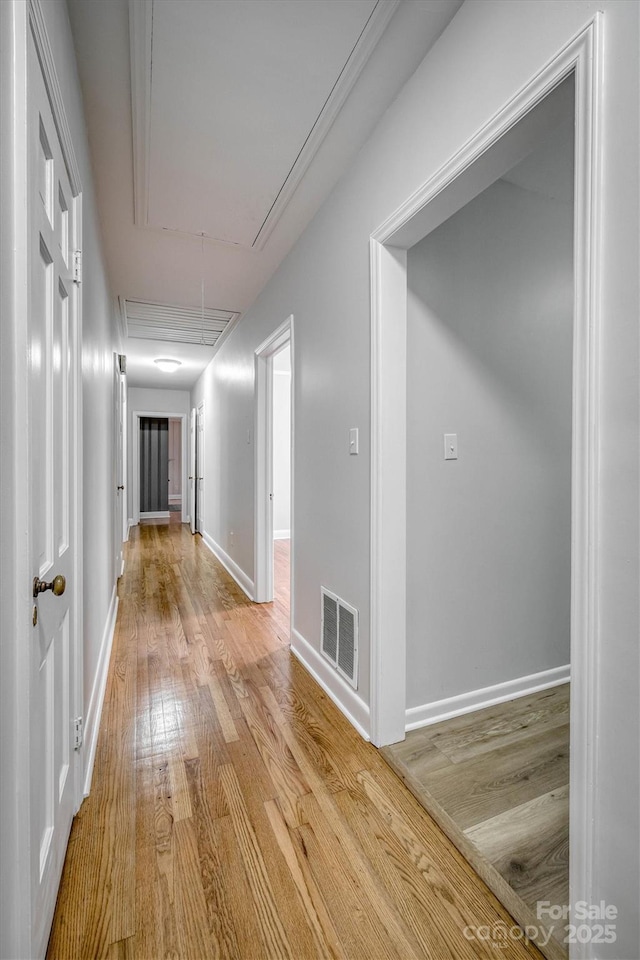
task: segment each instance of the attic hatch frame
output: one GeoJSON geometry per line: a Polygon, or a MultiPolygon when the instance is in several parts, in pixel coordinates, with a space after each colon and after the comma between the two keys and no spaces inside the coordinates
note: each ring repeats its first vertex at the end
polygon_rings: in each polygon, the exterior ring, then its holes
{"type": "MultiPolygon", "coordinates": [[[[481,178],[490,152],[572,73],[575,80],[573,415],[572,433],[571,622],[570,903],[593,902],[593,869],[596,765],[597,667],[600,644],[598,621],[599,571],[598,451],[599,435],[599,350],[601,254],[600,247],[601,167],[602,15],[597,13],[512,99],[370,236],[371,316],[371,676],[370,731],[372,742],[379,747],[405,739],[406,719],[406,395],[399,387],[406,375],[407,309],[407,250],[474,196],[459,201],[472,167],[481,178]]],[[[587,956],[588,947],[578,947],[580,955],[587,956]]]]}

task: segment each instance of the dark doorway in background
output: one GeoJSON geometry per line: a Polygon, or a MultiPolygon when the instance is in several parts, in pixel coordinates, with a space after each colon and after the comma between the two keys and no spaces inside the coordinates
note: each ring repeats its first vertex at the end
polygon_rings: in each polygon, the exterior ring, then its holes
{"type": "Polygon", "coordinates": [[[140,417],[140,518],[169,517],[169,493],[168,489],[169,471],[168,439],[169,427],[169,418],[140,417]]]}

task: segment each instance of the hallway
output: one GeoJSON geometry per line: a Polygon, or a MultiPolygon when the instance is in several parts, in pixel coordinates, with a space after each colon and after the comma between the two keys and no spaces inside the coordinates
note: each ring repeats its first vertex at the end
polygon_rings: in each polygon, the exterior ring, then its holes
{"type": "MultiPolygon", "coordinates": [[[[239,960],[316,957],[371,958],[464,958],[496,956],[491,944],[463,936],[466,925],[513,925],[508,915],[370,745],[364,742],[288,652],[288,638],[269,606],[251,604],[188,527],[175,522],[134,526],[120,588],[120,605],[91,793],[74,822],[48,952],[49,959],[230,957],[239,960]]],[[[540,956],[534,948],[511,942],[508,957],[540,956]]]]}

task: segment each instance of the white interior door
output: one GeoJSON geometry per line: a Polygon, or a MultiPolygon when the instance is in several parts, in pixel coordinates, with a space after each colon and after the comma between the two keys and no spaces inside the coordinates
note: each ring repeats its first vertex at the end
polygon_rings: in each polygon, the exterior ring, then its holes
{"type": "Polygon", "coordinates": [[[122,535],[123,527],[124,497],[125,486],[124,481],[124,419],[123,386],[120,373],[118,355],[114,354],[113,392],[114,402],[114,447],[113,451],[115,508],[114,513],[114,547],[115,579],[123,574],[123,539],[122,535]]]}
{"type": "Polygon", "coordinates": [[[78,667],[74,593],[77,589],[75,548],[77,492],[74,473],[77,399],[77,294],[72,274],[77,240],[76,208],[36,51],[29,39],[29,344],[29,432],[30,562],[34,594],[29,673],[30,855],[32,937],[33,957],[44,956],[75,805],[76,783],[79,767],[74,746],[74,694],[78,667]]]}
{"type": "Polygon", "coordinates": [[[189,468],[189,473],[188,477],[189,487],[189,507],[190,525],[191,533],[195,535],[196,529],[196,457],[197,413],[195,408],[192,408],[190,418],[189,468]]]}
{"type": "Polygon", "coordinates": [[[202,534],[203,530],[204,484],[204,402],[201,402],[197,409],[196,442],[196,531],[202,534]]]}

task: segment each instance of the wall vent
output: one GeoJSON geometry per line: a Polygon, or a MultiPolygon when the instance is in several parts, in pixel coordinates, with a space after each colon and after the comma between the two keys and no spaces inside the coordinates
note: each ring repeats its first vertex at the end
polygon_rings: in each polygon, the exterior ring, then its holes
{"type": "Polygon", "coordinates": [[[326,588],[321,587],[322,609],[321,632],[321,652],[353,687],[357,689],[358,645],[358,611],[326,588]]]}

